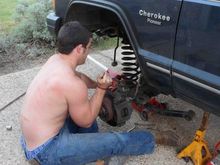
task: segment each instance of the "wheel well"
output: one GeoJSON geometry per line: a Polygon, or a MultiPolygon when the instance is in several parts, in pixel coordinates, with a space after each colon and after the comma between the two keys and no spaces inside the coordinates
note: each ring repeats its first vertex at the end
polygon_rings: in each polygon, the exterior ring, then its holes
{"type": "Polygon", "coordinates": [[[118,37],[122,38],[122,39],[126,45],[130,45],[131,46],[126,46],[123,48],[127,49],[122,51],[124,52],[132,50],[134,54],[135,58],[134,60],[136,60],[135,65],[137,65],[137,70],[139,71],[134,71],[139,74],[141,73],[139,69],[139,64],[137,56],[137,52],[135,52],[134,46],[129,39],[132,37],[128,35],[129,32],[125,30],[125,25],[116,13],[109,9],[104,8],[90,5],[88,4],[84,4],[79,3],[75,4],[72,4],[72,5],[69,9],[64,20],[64,22],[74,21],[78,21],[88,29],[92,32],[94,32],[99,35],[106,35],[112,37],[118,37]]]}
{"type": "Polygon", "coordinates": [[[78,21],[88,29],[92,32],[97,32],[98,35],[107,35],[111,37],[113,37],[118,36],[123,38],[127,38],[124,28],[121,21],[117,15],[112,11],[104,8],[94,6],[85,4],[75,4],[70,7],[68,11],[65,19],[64,22],[67,22],[75,20],[78,21]]]}

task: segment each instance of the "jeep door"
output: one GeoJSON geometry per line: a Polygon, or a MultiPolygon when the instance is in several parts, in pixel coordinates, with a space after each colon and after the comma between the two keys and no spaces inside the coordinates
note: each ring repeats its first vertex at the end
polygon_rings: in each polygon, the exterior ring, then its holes
{"type": "Polygon", "coordinates": [[[181,97],[186,99],[192,103],[206,110],[214,113],[220,115],[220,1],[198,0],[184,0],[180,16],[176,39],[175,51],[174,60],[172,66],[172,72],[174,89],[177,96],[181,97]]]}

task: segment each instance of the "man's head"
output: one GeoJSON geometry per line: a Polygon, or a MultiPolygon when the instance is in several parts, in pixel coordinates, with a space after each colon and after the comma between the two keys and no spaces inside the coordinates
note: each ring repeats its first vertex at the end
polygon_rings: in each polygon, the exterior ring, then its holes
{"type": "Polygon", "coordinates": [[[57,41],[57,47],[59,52],[67,55],[71,53],[76,47],[80,45],[85,48],[87,48],[89,43],[91,42],[92,34],[91,32],[90,32],[78,22],[77,21],[73,21],[67,23],[62,26],[58,34],[57,41]]]}

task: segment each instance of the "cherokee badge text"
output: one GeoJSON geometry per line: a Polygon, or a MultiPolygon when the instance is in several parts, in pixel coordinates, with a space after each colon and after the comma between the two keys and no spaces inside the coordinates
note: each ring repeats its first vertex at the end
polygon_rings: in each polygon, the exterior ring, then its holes
{"type": "Polygon", "coordinates": [[[139,15],[147,18],[147,22],[148,22],[152,24],[159,25],[161,25],[162,21],[166,21],[169,22],[171,18],[170,17],[170,16],[163,15],[160,13],[156,13],[148,12],[144,10],[140,9],[139,11],[139,15]]]}

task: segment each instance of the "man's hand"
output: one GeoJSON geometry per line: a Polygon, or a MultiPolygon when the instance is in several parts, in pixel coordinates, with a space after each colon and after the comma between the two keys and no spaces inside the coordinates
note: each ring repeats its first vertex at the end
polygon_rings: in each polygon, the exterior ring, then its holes
{"type": "Polygon", "coordinates": [[[104,89],[105,90],[109,88],[112,84],[112,78],[107,74],[109,73],[105,72],[104,75],[98,77],[97,82],[98,89],[99,88],[104,89]]]}

